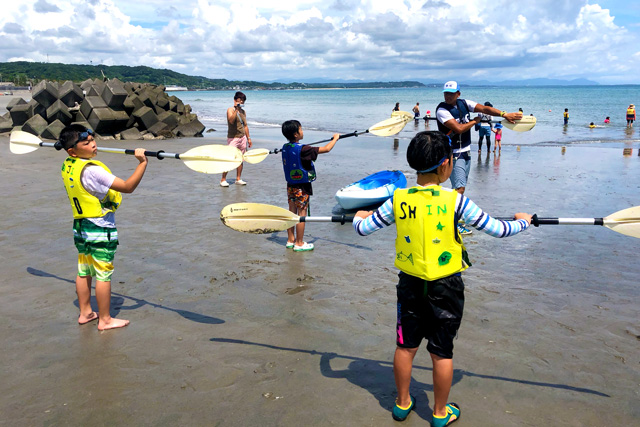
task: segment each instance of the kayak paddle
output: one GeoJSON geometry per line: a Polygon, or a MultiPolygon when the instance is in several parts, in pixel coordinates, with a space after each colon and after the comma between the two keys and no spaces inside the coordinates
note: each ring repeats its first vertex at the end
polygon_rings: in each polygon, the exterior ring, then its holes
{"type": "MultiPolygon", "coordinates": [[[[235,147],[223,145],[206,145],[193,148],[182,154],[168,153],[162,151],[145,151],[145,156],[150,157],[155,157],[159,159],[169,158],[173,158],[182,160],[186,166],[195,171],[210,174],[215,174],[230,171],[237,168],[242,162],[243,157],[241,151],[235,147]]],[[[36,150],[40,147],[55,147],[55,144],[43,142],[40,138],[30,133],[22,131],[15,131],[11,133],[10,142],[10,149],[13,154],[24,154],[32,152],[36,150]]],[[[102,147],[98,147],[98,151],[105,152],[133,155],[136,150],[102,147]]]]}
{"type": "Polygon", "coordinates": [[[227,226],[237,231],[256,234],[266,234],[286,230],[301,222],[338,222],[342,224],[353,221],[353,217],[348,217],[344,215],[337,215],[329,217],[301,217],[283,208],[266,204],[254,203],[236,203],[225,206],[222,210],[220,216],[221,221],[227,226]]]}
{"type": "MultiPolygon", "coordinates": [[[[533,116],[523,116],[522,119],[517,120],[513,123],[506,120],[499,121],[493,120],[482,120],[481,123],[501,124],[505,127],[511,130],[519,132],[523,132],[531,130],[537,124],[537,119],[533,116]]],[[[427,117],[426,120],[437,120],[437,117],[427,117]]]]}
{"type": "MultiPolygon", "coordinates": [[[[266,204],[252,203],[237,203],[225,206],[220,215],[221,221],[227,226],[237,231],[258,234],[266,234],[285,230],[301,222],[337,222],[342,224],[353,221],[353,216],[338,215],[323,217],[301,217],[283,208],[266,204]]],[[[540,218],[533,214],[532,225],[537,226],[542,225],[601,225],[619,233],[633,237],[640,238],[640,205],[619,211],[603,218],[540,218]]],[[[513,218],[496,218],[502,220],[513,220],[513,218]]]]}
{"type": "MultiPolygon", "coordinates": [[[[340,135],[338,139],[342,139],[355,136],[356,137],[362,134],[370,133],[377,136],[381,136],[385,137],[394,135],[400,132],[410,120],[403,116],[394,116],[394,117],[384,120],[375,124],[364,131],[355,131],[351,133],[340,135]]],[[[264,149],[254,149],[246,152],[242,158],[249,163],[258,163],[265,159],[270,154],[276,154],[282,151],[281,149],[275,149],[271,151],[264,149]]],[[[315,145],[331,141],[332,137],[324,140],[313,142],[305,145],[315,145]]]]}

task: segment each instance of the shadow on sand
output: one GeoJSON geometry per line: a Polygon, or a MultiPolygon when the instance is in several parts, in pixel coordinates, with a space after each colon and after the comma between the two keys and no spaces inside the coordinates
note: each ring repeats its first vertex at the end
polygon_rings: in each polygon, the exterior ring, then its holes
{"type": "MultiPolygon", "coordinates": [[[[383,361],[319,351],[284,347],[261,343],[227,338],[210,338],[211,342],[247,345],[267,348],[275,350],[295,352],[321,356],[320,363],[320,371],[326,378],[345,379],[371,393],[378,401],[381,407],[391,412],[396,394],[392,365],[392,361],[383,361]],[[346,369],[334,370],[331,366],[331,360],[337,358],[352,360],[346,369]]],[[[565,390],[580,393],[585,393],[603,397],[611,397],[606,394],[598,391],[585,388],[575,387],[563,384],[540,382],[480,374],[460,369],[454,369],[452,386],[458,383],[465,377],[472,377],[516,383],[527,385],[565,390]]],[[[418,402],[415,411],[424,420],[430,421],[432,416],[432,409],[426,391],[433,391],[433,385],[413,380],[411,386],[411,394],[415,396],[418,402]]],[[[430,367],[414,365],[412,369],[432,371],[430,367]]]]}
{"type": "MultiPolygon", "coordinates": [[[[188,320],[200,323],[209,324],[221,324],[226,322],[221,319],[185,310],[176,309],[147,301],[146,300],[112,292],[111,301],[111,308],[110,312],[111,316],[116,317],[121,310],[134,310],[146,305],[174,312],[188,320]],[[133,305],[127,306],[123,306],[126,298],[136,303],[133,305]]],[[[61,277],[31,267],[27,267],[27,272],[35,276],[51,278],[75,284],[74,280],[61,277]]],[[[94,295],[91,298],[91,306],[97,311],[97,303],[94,295]]],[[[78,300],[73,302],[78,308],[78,300]]]]}

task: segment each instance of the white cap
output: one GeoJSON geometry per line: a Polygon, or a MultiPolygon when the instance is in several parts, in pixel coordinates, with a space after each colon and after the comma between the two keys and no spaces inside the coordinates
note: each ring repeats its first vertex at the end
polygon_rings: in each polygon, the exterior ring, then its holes
{"type": "Polygon", "coordinates": [[[454,93],[459,91],[459,87],[456,81],[449,81],[445,83],[443,92],[450,92],[454,93]]]}

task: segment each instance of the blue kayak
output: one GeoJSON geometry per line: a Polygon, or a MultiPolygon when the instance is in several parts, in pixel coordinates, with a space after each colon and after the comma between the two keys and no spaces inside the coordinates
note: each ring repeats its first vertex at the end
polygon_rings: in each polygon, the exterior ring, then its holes
{"type": "Polygon", "coordinates": [[[403,173],[399,171],[390,171],[386,170],[372,174],[337,191],[335,198],[343,209],[350,210],[382,203],[391,197],[396,189],[406,187],[407,181],[403,173]]]}

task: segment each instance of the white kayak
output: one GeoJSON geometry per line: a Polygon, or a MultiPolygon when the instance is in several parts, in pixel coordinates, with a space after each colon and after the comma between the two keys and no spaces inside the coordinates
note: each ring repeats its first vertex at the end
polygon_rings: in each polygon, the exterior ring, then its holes
{"type": "Polygon", "coordinates": [[[337,191],[335,198],[343,209],[350,210],[382,203],[391,197],[396,189],[401,188],[405,188],[407,184],[406,178],[402,172],[385,170],[373,174],[351,184],[337,191]]]}

